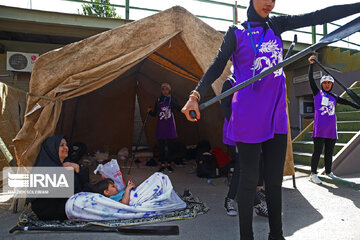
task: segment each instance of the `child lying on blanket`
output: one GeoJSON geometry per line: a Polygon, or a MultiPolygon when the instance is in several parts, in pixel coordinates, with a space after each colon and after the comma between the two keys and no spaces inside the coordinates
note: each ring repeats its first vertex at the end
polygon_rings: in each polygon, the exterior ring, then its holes
{"type": "Polygon", "coordinates": [[[128,182],[127,186],[125,190],[119,191],[113,180],[109,178],[100,181],[93,185],[93,191],[97,193],[101,194],[115,201],[119,202],[123,204],[129,205],[130,197],[130,192],[131,190],[136,188],[135,184],[130,180],[128,182]]]}
{"type": "Polygon", "coordinates": [[[132,190],[135,186],[130,180],[122,196],[114,200],[113,200],[108,197],[114,197],[120,193],[113,185],[113,181],[109,180],[102,181],[96,184],[99,187],[96,193],[90,192],[81,192],[74,195],[67,200],[65,209],[68,219],[73,220],[84,220],[88,221],[99,220],[115,220],[122,219],[143,218],[155,216],[169,212],[179,210],[186,208],[186,204],[176,193],[168,176],[158,172],[148,178],[133,190],[132,190]]]}

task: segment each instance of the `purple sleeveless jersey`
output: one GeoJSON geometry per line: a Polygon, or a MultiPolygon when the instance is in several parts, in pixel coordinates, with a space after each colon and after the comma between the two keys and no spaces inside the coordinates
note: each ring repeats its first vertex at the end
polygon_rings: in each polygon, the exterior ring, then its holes
{"type": "MultiPolygon", "coordinates": [[[[223,130],[223,143],[230,146],[236,146],[236,142],[233,141],[226,136],[229,123],[225,117],[224,121],[223,130]]],[[[231,81],[229,78],[225,80],[228,81],[229,81],[232,86],[232,87],[236,85],[236,82],[231,81]]]]}
{"type": "MultiPolygon", "coordinates": [[[[259,143],[273,138],[275,134],[287,134],[286,92],[286,79],[282,68],[260,80],[234,93],[232,104],[232,114],[226,135],[227,138],[235,142],[254,143],[259,143]]],[[[248,30],[241,27],[235,31],[237,47],[232,57],[237,84],[241,83],[253,77],[253,70],[255,67],[255,76],[263,71],[276,65],[283,60],[283,46],[280,37],[276,36],[272,29],[267,29],[255,60],[255,53],[252,47],[248,30]]],[[[258,45],[263,31],[263,27],[253,27],[252,32],[255,44],[258,45]]]]}
{"type": "Polygon", "coordinates": [[[314,124],[312,137],[317,137],[334,139],[338,139],[337,130],[336,117],[335,112],[335,108],[337,101],[334,97],[320,90],[318,94],[314,98],[314,105],[315,111],[314,120],[314,124]],[[329,99],[326,104],[323,105],[322,102],[323,96],[329,99]]]}
{"type": "Polygon", "coordinates": [[[172,111],[170,104],[171,105],[169,101],[165,101],[161,102],[158,101],[157,103],[159,111],[158,116],[157,125],[156,138],[159,139],[172,139],[177,138],[176,126],[173,112],[172,111]]]}

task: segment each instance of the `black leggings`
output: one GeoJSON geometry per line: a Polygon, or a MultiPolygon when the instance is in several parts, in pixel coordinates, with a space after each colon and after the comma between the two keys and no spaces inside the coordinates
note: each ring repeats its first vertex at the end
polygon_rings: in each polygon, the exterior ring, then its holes
{"type": "Polygon", "coordinates": [[[311,163],[311,169],[312,173],[317,173],[317,169],[321,153],[325,144],[324,155],[325,171],[328,175],[331,171],[333,154],[336,141],[336,139],[322,138],[313,138],[314,144],[314,152],[312,156],[311,163]]]}
{"type": "Polygon", "coordinates": [[[159,151],[159,155],[161,164],[165,164],[165,162],[170,163],[172,159],[172,153],[173,139],[158,139],[159,151]],[[165,147],[167,143],[168,149],[168,153],[166,157],[165,151],[165,147]]]}
{"type": "Polygon", "coordinates": [[[263,165],[264,167],[264,176],[267,207],[268,205],[269,218],[270,236],[275,239],[282,239],[282,189],[283,171],[286,154],[287,140],[287,134],[275,134],[274,138],[262,143],[256,143],[254,144],[237,142],[238,151],[238,155],[240,163],[240,178],[238,190],[238,196],[242,196],[237,198],[239,213],[240,237],[243,240],[253,240],[252,220],[253,214],[253,206],[254,196],[256,192],[256,188],[258,181],[260,154],[262,148],[264,159],[263,165]]]}
{"type": "MultiPolygon", "coordinates": [[[[238,188],[239,179],[240,173],[239,159],[238,159],[236,151],[236,147],[234,146],[227,145],[230,153],[234,160],[234,172],[231,180],[227,197],[234,200],[235,199],[238,188]]],[[[259,166],[259,173],[258,186],[262,186],[263,184],[263,175],[262,170],[263,170],[261,166],[259,166]]],[[[254,206],[255,206],[261,203],[261,202],[257,194],[255,194],[254,199],[254,206]]],[[[262,159],[259,164],[262,165],[262,159]]]]}

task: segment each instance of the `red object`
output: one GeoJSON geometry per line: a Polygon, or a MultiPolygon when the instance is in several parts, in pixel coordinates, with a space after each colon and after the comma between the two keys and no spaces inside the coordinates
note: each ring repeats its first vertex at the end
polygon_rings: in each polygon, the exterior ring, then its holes
{"type": "Polygon", "coordinates": [[[229,164],[233,159],[232,158],[230,154],[226,152],[225,152],[220,148],[216,147],[212,149],[211,154],[215,155],[218,167],[218,168],[222,168],[229,164]]]}
{"type": "Polygon", "coordinates": [[[35,61],[37,57],[34,55],[32,57],[31,55],[31,60],[34,61],[35,61]]]}

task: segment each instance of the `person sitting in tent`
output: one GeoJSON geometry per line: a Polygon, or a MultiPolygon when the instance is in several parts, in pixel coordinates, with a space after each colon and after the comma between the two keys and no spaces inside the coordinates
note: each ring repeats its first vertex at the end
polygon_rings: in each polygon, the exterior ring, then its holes
{"type": "Polygon", "coordinates": [[[314,107],[315,111],[313,133],[312,135],[314,143],[314,152],[311,161],[311,170],[310,181],[320,185],[323,182],[318,178],[317,169],[321,153],[325,144],[324,154],[325,172],[329,177],[333,178],[334,174],[331,172],[332,166],[332,160],[335,144],[338,137],[337,134],[337,128],[335,111],[335,107],[337,103],[348,105],[358,109],[360,108],[360,106],[338,96],[331,92],[334,81],[333,77],[325,75],[320,79],[321,91],[317,86],[313,77],[313,63],[317,56],[312,56],[308,59],[310,63],[308,76],[314,99],[314,107]]]}
{"type": "Polygon", "coordinates": [[[125,191],[118,191],[112,181],[108,179],[101,181],[94,185],[94,190],[98,193],[88,192],[81,192],[76,194],[69,199],[66,204],[66,213],[68,218],[72,220],[84,220],[88,221],[95,220],[107,220],[126,219],[151,217],[186,208],[186,204],[176,193],[168,176],[160,172],[156,172],[148,178],[135,189],[135,185],[130,180],[125,191]]]}
{"type": "Polygon", "coordinates": [[[181,108],[177,101],[171,94],[171,88],[170,84],[166,83],[161,83],[161,96],[156,100],[154,109],[152,110],[149,106],[148,111],[150,115],[154,117],[158,116],[156,132],[156,137],[158,141],[161,166],[158,172],[162,172],[167,170],[172,173],[173,169],[171,166],[172,150],[173,139],[177,138],[176,124],[175,123],[174,112],[176,111],[180,112],[181,108]],[[165,147],[167,143],[168,151],[167,158],[165,152],[165,147]]]}
{"type": "MultiPolygon", "coordinates": [[[[68,148],[65,136],[61,135],[47,138],[42,144],[41,149],[38,155],[34,166],[39,167],[70,167],[74,168],[74,192],[80,192],[84,188],[88,180],[86,176],[82,175],[82,171],[78,164],[66,161],[68,154],[69,148],[68,148]]],[[[32,198],[26,200],[26,203],[31,203],[31,208],[40,220],[63,220],[67,219],[65,212],[65,205],[68,198],[38,198],[34,199],[32,198]]]]}

